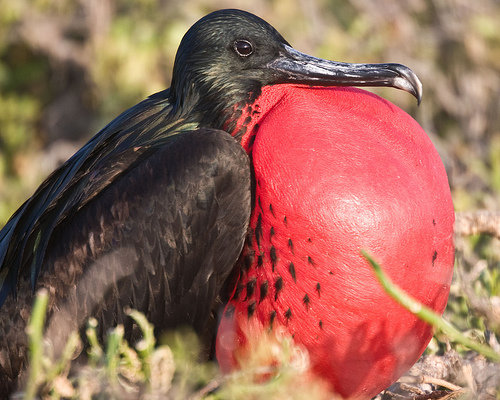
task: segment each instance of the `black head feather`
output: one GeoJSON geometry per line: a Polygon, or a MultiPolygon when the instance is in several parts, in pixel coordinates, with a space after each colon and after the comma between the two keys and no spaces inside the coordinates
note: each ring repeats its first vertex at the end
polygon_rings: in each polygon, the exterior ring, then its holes
{"type": "Polygon", "coordinates": [[[170,95],[175,112],[195,112],[203,120],[202,124],[221,128],[214,119],[220,119],[220,114],[241,102],[249,102],[260,94],[261,87],[273,81],[273,70],[263,67],[278,57],[288,43],[273,27],[259,17],[241,10],[228,9],[214,12],[201,19],[190,28],[181,41],[175,60],[170,95]]]}

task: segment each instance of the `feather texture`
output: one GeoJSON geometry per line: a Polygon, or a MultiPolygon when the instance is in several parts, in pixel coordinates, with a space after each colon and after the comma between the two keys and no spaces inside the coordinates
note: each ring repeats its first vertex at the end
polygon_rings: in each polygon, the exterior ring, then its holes
{"type": "MultiPolygon", "coordinates": [[[[179,132],[133,153],[132,146],[125,154],[129,156],[119,164],[104,164],[97,170],[109,177],[93,180],[87,175],[69,182],[65,190],[60,190],[57,199],[72,207],[60,207],[58,201],[36,218],[35,228],[44,235],[50,230],[35,287],[46,287],[51,295],[48,307],[46,337],[57,356],[71,331],[81,329],[90,316],[97,317],[101,327],[109,327],[119,323],[127,323],[124,308],[133,307],[145,313],[159,331],[189,324],[201,335],[213,316],[221,289],[240,253],[244,241],[250,214],[250,172],[248,156],[237,142],[224,131],[199,129],[192,131],[179,132]],[[70,196],[84,180],[86,184],[78,193],[87,191],[80,201],[70,196]]],[[[0,383],[0,390],[10,388],[25,363],[27,342],[24,331],[33,298],[30,278],[32,270],[20,270],[18,297],[9,296],[0,311],[0,383]]],[[[33,260],[41,250],[40,243],[35,243],[33,260]]],[[[137,334],[129,329],[128,338],[135,339],[137,334]]],[[[63,175],[62,171],[57,171],[50,179],[63,175]]]]}

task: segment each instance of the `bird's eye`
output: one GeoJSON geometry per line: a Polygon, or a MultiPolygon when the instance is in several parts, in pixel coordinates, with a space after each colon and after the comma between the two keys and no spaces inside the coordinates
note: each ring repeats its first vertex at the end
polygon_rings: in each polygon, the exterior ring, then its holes
{"type": "Polygon", "coordinates": [[[246,57],[252,54],[253,52],[253,47],[251,43],[249,41],[245,40],[236,40],[234,43],[234,49],[239,56],[246,57]]]}

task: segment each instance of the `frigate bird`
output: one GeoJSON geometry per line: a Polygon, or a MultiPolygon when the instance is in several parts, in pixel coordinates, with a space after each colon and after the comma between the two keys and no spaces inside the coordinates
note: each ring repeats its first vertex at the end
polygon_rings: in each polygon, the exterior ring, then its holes
{"type": "MultiPolygon", "coordinates": [[[[103,331],[122,322],[130,339],[139,335],[123,308],[131,307],[144,313],[158,331],[189,325],[210,343],[216,335],[216,313],[234,292],[242,265],[248,262],[274,268],[276,249],[268,254],[257,254],[251,259],[241,254],[245,241],[266,240],[255,234],[263,225],[257,216],[250,225],[252,211],[262,206],[255,195],[261,182],[256,182],[252,146],[259,134],[259,124],[273,106],[282,102],[284,92],[265,90],[272,87],[336,86],[389,86],[409,92],[421,101],[421,84],[411,69],[399,64],[349,64],[318,59],[295,50],[273,27],[255,15],[239,10],[220,10],[207,15],[192,26],[181,41],[175,60],[170,88],[153,95],[119,115],[45,180],[31,197],[18,209],[0,232],[0,392],[8,393],[23,379],[27,361],[27,342],[25,331],[36,289],[47,288],[49,296],[45,337],[57,356],[71,331],[83,329],[89,317],[95,317],[103,331]]],[[[278,280],[259,292],[281,290],[278,280]]],[[[294,130],[280,133],[293,142],[294,130]]],[[[272,174],[281,167],[275,164],[267,173],[272,174]]],[[[246,283],[247,297],[255,289],[246,283]]],[[[272,195],[281,196],[277,187],[272,195]]]]}

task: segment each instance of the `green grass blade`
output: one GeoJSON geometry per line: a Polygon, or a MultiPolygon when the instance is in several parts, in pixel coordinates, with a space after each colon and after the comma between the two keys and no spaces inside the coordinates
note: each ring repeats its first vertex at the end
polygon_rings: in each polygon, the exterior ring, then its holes
{"type": "Polygon", "coordinates": [[[43,379],[43,329],[45,320],[46,310],[48,302],[48,294],[47,290],[43,289],[38,292],[33,306],[32,313],[27,329],[29,343],[30,357],[30,365],[29,376],[24,397],[25,400],[33,400],[36,396],[39,384],[43,379]]]}
{"type": "Polygon", "coordinates": [[[437,330],[447,335],[451,341],[461,344],[479,353],[493,361],[500,362],[500,354],[496,352],[488,346],[484,345],[464,336],[461,332],[428,307],[422,304],[410,296],[397,286],[392,281],[382,270],[379,264],[365,251],[361,250],[362,254],[370,264],[377,278],[385,290],[392,298],[409,311],[422,320],[430,324],[437,330]]]}

